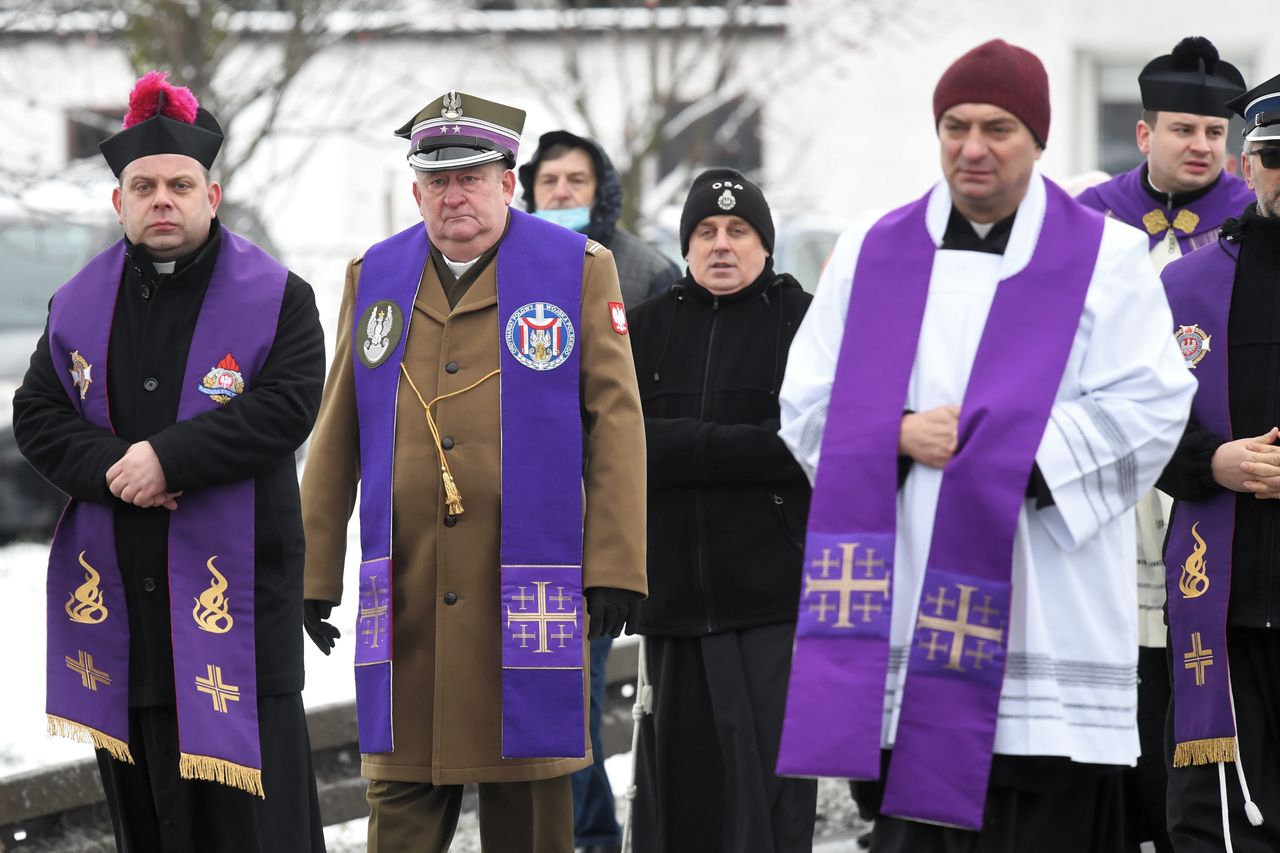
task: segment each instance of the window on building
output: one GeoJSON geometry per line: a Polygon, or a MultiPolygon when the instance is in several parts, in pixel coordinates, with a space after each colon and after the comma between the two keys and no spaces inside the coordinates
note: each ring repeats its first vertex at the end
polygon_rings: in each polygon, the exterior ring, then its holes
{"type": "Polygon", "coordinates": [[[102,109],[80,108],[69,110],[67,116],[67,161],[72,161],[87,157],[95,157],[99,155],[99,143],[120,130],[122,117],[128,109],[124,106],[114,109],[102,109]]]}
{"type": "MultiPolygon", "coordinates": [[[[758,170],[763,166],[763,148],[761,140],[761,111],[759,105],[740,97],[727,102],[694,121],[663,144],[658,157],[658,180],[667,175],[683,164],[691,164],[696,172],[699,167],[722,166],[733,168],[747,175],[758,170]]],[[[668,107],[663,123],[669,123],[689,106],[689,102],[677,102],[668,107]]]]}
{"type": "MultiPolygon", "coordinates": [[[[1139,60],[1095,58],[1092,69],[1096,93],[1095,112],[1082,123],[1085,127],[1092,123],[1095,129],[1094,167],[1113,175],[1132,169],[1144,160],[1136,145],[1135,127],[1142,114],[1141,97],[1137,79],[1142,68],[1151,57],[1139,60]]],[[[1238,161],[1240,134],[1243,122],[1237,117],[1233,117],[1228,135],[1228,168],[1238,161]]],[[[1252,63],[1232,58],[1232,63],[1240,70],[1246,81],[1250,79],[1252,63]]],[[[1088,160],[1083,158],[1080,168],[1089,168],[1088,160]]]]}

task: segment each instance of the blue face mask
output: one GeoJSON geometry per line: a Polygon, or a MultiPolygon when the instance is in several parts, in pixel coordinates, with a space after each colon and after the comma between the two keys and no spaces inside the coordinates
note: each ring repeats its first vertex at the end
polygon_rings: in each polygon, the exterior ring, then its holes
{"type": "Polygon", "coordinates": [[[539,209],[535,211],[535,215],[553,223],[572,230],[581,232],[585,230],[590,221],[591,208],[585,206],[565,209],[539,209]]]}

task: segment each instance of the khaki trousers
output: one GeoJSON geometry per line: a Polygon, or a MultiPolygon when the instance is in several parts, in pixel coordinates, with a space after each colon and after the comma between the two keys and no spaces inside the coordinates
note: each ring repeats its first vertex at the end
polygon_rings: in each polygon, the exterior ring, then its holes
{"type": "MultiPolygon", "coordinates": [[[[478,784],[478,815],[482,849],[494,853],[574,853],[573,814],[570,776],[563,776],[540,781],[478,784]]],[[[431,784],[370,780],[367,796],[371,809],[368,828],[368,853],[444,853],[448,850],[457,826],[464,790],[462,785],[435,786],[431,784]]]]}

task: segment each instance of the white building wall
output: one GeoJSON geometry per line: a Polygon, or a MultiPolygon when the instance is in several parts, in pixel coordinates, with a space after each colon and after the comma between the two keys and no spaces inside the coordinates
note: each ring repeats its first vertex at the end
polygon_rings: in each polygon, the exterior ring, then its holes
{"type": "MultiPolygon", "coordinates": [[[[765,189],[779,213],[807,210],[844,215],[901,204],[922,194],[940,175],[931,104],[935,82],[951,60],[987,38],[1002,37],[1040,55],[1049,72],[1053,120],[1042,167],[1058,179],[1093,167],[1095,103],[1091,69],[1095,57],[1143,62],[1191,33],[1209,36],[1227,59],[1243,61],[1255,70],[1251,84],[1280,71],[1280,40],[1266,38],[1275,0],[1241,0],[1207,20],[1202,2],[1167,0],[1158,6],[1114,0],[902,0],[903,16],[863,44],[848,38],[857,4],[795,0],[791,44],[782,49],[775,35],[742,47],[743,76],[732,85],[755,85],[764,110],[765,189]]],[[[523,151],[530,154],[540,133],[566,124],[581,133],[564,96],[550,98],[544,91],[562,57],[554,36],[496,36],[423,34],[346,40],[309,68],[284,105],[279,134],[231,186],[231,196],[254,201],[287,262],[315,286],[326,322],[335,315],[345,260],[416,219],[404,147],[391,132],[429,101],[451,88],[522,106],[528,111],[523,151]]],[[[92,33],[70,33],[2,44],[0,61],[0,174],[58,170],[66,164],[66,109],[120,106],[133,78],[118,46],[92,33]]],[[[603,143],[616,150],[622,138],[623,93],[642,87],[648,68],[642,41],[599,34],[584,38],[584,58],[603,143]]],[[[229,78],[251,79],[253,66],[269,48],[258,43],[226,66],[229,78]]],[[[244,144],[233,125],[228,146],[244,144]]]]}

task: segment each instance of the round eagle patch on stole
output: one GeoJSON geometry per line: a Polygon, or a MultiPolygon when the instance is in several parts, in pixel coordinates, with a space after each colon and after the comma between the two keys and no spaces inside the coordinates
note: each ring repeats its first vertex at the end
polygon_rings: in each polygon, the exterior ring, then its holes
{"type": "Polygon", "coordinates": [[[1180,349],[1188,368],[1194,369],[1197,363],[1201,361],[1210,350],[1211,335],[1197,325],[1181,325],[1175,334],[1180,349]]]}
{"type": "Polygon", "coordinates": [[[358,359],[365,367],[372,368],[380,366],[397,345],[402,334],[404,325],[403,312],[396,303],[390,300],[378,300],[366,308],[356,326],[358,339],[352,343],[358,359]]]}
{"type": "Polygon", "coordinates": [[[564,363],[571,353],[575,342],[575,330],[567,314],[557,306],[546,302],[534,302],[523,305],[513,313],[506,324],[505,339],[511,355],[521,364],[532,369],[542,371],[554,369],[564,363]]]}

